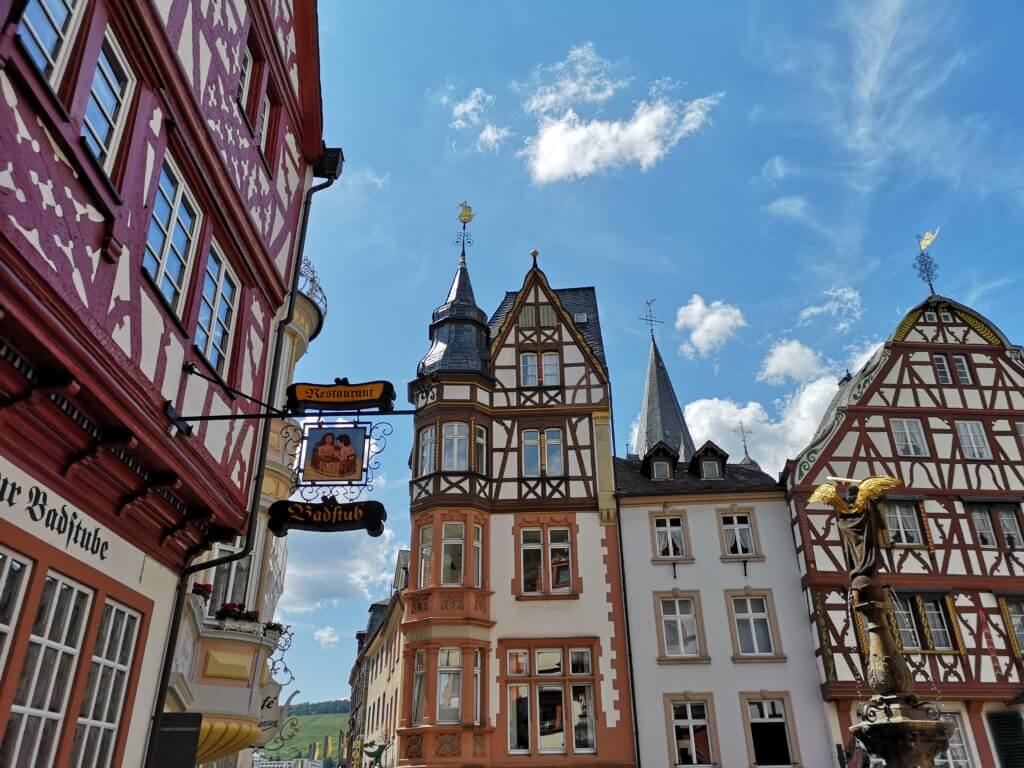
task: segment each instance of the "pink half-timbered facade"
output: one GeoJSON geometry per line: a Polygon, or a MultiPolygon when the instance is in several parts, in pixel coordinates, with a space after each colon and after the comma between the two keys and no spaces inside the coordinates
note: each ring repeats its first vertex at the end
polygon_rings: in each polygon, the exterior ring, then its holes
{"type": "Polygon", "coordinates": [[[857,701],[867,698],[862,661],[867,650],[863,628],[852,623],[847,604],[847,571],[832,509],[806,503],[814,487],[830,476],[845,478],[890,475],[900,478],[904,486],[886,496],[884,542],[886,581],[891,586],[890,618],[922,698],[938,698],[957,727],[943,766],[959,768],[1009,768],[1024,759],[1024,655],[1024,553],[1021,536],[1024,495],[1024,363],[1021,348],[1010,343],[994,324],[972,309],[935,294],[907,313],[890,338],[860,371],[844,379],[811,444],[787,465],[784,475],[824,696],[836,744],[848,744],[857,701]]]}
{"type": "Polygon", "coordinates": [[[242,415],[259,407],[228,390],[265,400],[276,328],[297,267],[299,225],[322,141],[315,4],[285,0],[167,0],[125,4],[105,0],[0,0],[0,517],[0,593],[13,596],[0,613],[0,765],[140,765],[178,576],[198,554],[244,528],[256,475],[261,422],[221,420],[197,423],[191,435],[176,430],[171,415],[242,415]],[[114,668],[120,686],[92,716],[87,698],[98,696],[89,669],[114,668]],[[51,688],[55,698],[43,709],[24,695],[51,688]],[[35,672],[35,659],[54,655],[60,662],[35,672]]]}

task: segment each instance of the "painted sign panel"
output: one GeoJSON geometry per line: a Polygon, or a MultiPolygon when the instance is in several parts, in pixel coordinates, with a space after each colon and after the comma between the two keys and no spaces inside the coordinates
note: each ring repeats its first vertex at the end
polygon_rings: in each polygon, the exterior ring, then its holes
{"type": "Polygon", "coordinates": [[[301,413],[307,410],[359,410],[375,408],[383,413],[391,411],[396,397],[395,390],[391,382],[380,380],[350,385],[347,378],[335,379],[335,384],[325,385],[306,383],[296,383],[289,386],[286,392],[288,410],[293,413],[301,413]]]}
{"type": "Polygon", "coordinates": [[[300,484],[359,483],[363,478],[368,450],[367,430],[365,426],[339,424],[322,426],[306,425],[299,478],[300,484]]]}
{"type": "Polygon", "coordinates": [[[327,496],[321,501],[316,503],[282,499],[270,505],[268,529],[277,537],[285,536],[290,529],[324,532],[366,530],[370,536],[380,536],[384,530],[384,521],[388,518],[384,505],[376,501],[369,501],[350,503],[339,503],[332,497],[327,496]]]}

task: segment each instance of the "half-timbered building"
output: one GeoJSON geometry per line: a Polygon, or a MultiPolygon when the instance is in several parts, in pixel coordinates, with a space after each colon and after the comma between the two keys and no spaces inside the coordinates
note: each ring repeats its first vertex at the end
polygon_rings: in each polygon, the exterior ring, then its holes
{"type": "Polygon", "coordinates": [[[253,413],[268,396],[278,319],[298,269],[300,226],[322,140],[315,4],[273,0],[113,2],[109,0],[0,0],[0,766],[140,766],[157,703],[161,671],[181,573],[201,552],[243,530],[255,489],[262,424],[226,418],[253,413]],[[175,415],[220,417],[186,431],[175,415]]]}
{"type": "Polygon", "coordinates": [[[398,757],[399,765],[556,765],[629,766],[634,758],[617,524],[613,490],[609,385],[594,289],[553,289],[535,260],[520,289],[506,294],[489,320],[477,305],[463,257],[445,302],[434,311],[430,331],[431,344],[408,391],[416,410],[411,492],[412,535],[410,585],[405,594],[403,675],[398,757]]]}
{"type": "Polygon", "coordinates": [[[820,678],[835,744],[848,744],[857,702],[869,694],[862,674],[867,642],[861,624],[850,619],[846,567],[832,510],[806,502],[814,487],[830,476],[855,479],[887,474],[901,479],[904,486],[886,495],[883,562],[890,591],[890,618],[905,658],[914,672],[918,696],[938,701],[955,726],[949,752],[936,763],[945,768],[991,768],[1024,765],[1024,684],[1024,560],[1021,505],[1024,500],[1024,365],[1021,352],[985,316],[955,301],[933,294],[906,314],[893,333],[861,370],[844,378],[810,445],[787,465],[784,475],[820,678]]]}
{"type": "Polygon", "coordinates": [[[614,459],[625,569],[626,598],[640,762],[644,766],[832,766],[832,752],[812,658],[811,643],[802,621],[805,613],[783,488],[746,454],[735,464],[713,441],[696,448],[656,342],[652,339],[641,413],[632,455],[614,459]]]}

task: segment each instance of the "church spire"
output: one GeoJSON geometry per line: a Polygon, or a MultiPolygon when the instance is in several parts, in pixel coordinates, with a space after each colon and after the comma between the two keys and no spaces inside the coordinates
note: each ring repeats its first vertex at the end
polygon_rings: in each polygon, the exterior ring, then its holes
{"type": "Polygon", "coordinates": [[[696,450],[659,349],[652,334],[644,396],[634,451],[642,460],[660,443],[676,454],[681,462],[688,463],[696,450]]]}

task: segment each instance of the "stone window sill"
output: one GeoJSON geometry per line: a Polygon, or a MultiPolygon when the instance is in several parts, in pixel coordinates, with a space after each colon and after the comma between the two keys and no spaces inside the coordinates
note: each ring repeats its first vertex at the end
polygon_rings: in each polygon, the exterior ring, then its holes
{"type": "Polygon", "coordinates": [[[558,600],[578,600],[581,596],[576,593],[558,593],[554,594],[516,594],[516,601],[535,601],[558,600]]]}
{"type": "Polygon", "coordinates": [[[732,661],[736,663],[784,663],[787,659],[786,655],[782,654],[770,655],[743,655],[733,654],[732,661]]]}
{"type": "Polygon", "coordinates": [[[711,664],[711,657],[706,655],[696,656],[663,656],[659,655],[657,658],[657,664],[668,665],[705,664],[711,664]]]}

